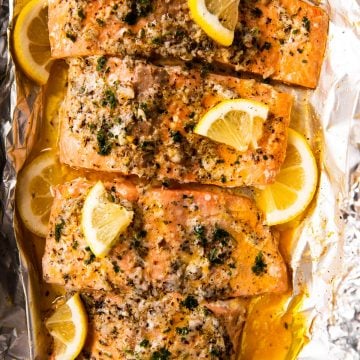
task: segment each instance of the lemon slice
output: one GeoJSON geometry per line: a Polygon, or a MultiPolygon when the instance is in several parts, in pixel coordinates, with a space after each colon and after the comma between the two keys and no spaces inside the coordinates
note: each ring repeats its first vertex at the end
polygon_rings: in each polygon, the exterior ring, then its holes
{"type": "Polygon", "coordinates": [[[51,152],[44,152],[37,157],[21,171],[18,177],[18,181],[16,191],[16,203],[21,218],[25,226],[31,231],[41,237],[46,237],[48,229],[48,224],[53,197],[50,191],[51,186],[61,183],[62,179],[62,173],[61,166],[55,154],[51,152]]]}
{"type": "Polygon", "coordinates": [[[268,226],[285,223],[294,219],[304,211],[311,201],[316,191],[318,178],[318,172],[316,162],[311,150],[304,137],[294,130],[289,129],[289,134],[287,152],[286,157],[280,172],[277,176],[274,184],[268,185],[264,189],[255,191],[255,197],[258,207],[264,212],[268,226]]]}
{"type": "Polygon", "coordinates": [[[111,201],[103,183],[99,181],[90,190],[85,200],[82,212],[82,227],[85,238],[93,253],[98,257],[103,257],[107,254],[118,239],[120,234],[124,232],[131,223],[133,216],[133,211],[128,210],[124,207],[111,201]]]}
{"type": "Polygon", "coordinates": [[[239,1],[241,0],[188,0],[188,4],[191,16],[196,23],[205,31],[207,35],[220,44],[224,46],[230,46],[234,39],[234,31],[238,21],[239,1]]]}
{"type": "Polygon", "coordinates": [[[88,325],[86,312],[78,293],[73,296],[64,304],[56,309],[55,313],[49,318],[45,322],[46,327],[54,339],[54,356],[55,360],[70,360],[74,359],[78,356],[82,349],[86,340],[88,325]]]}
{"type": "Polygon", "coordinates": [[[205,136],[215,141],[226,144],[233,147],[239,151],[246,151],[251,146],[257,149],[257,141],[261,138],[263,131],[263,124],[267,118],[269,109],[267,105],[255,101],[244,99],[237,99],[233,100],[227,100],[223,101],[208,111],[201,119],[193,131],[196,133],[205,136]]]}
{"type": "Polygon", "coordinates": [[[30,0],[21,11],[16,21],[13,34],[13,47],[15,59],[17,63],[28,77],[37,83],[41,85],[45,84],[48,80],[51,63],[51,58],[48,27],[47,24],[47,0],[30,0]]]}

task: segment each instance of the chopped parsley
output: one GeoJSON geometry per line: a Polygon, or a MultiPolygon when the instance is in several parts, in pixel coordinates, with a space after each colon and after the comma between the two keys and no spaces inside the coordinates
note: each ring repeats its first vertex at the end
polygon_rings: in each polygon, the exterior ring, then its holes
{"type": "Polygon", "coordinates": [[[75,42],[77,38],[77,36],[71,32],[66,32],[66,38],[70,39],[72,42],[75,42]]]}
{"type": "Polygon", "coordinates": [[[108,59],[104,56],[102,56],[98,58],[97,63],[96,70],[99,71],[103,70],[106,64],[107,60],[108,59]]]}
{"type": "Polygon", "coordinates": [[[109,154],[110,153],[112,148],[112,144],[109,142],[109,138],[108,134],[104,129],[100,129],[97,134],[97,139],[99,150],[98,149],[98,154],[105,156],[109,154]]]}
{"type": "Polygon", "coordinates": [[[123,20],[129,25],[133,25],[137,22],[139,17],[144,17],[148,15],[148,13],[152,11],[152,5],[151,0],[131,0],[130,5],[130,10],[125,16],[123,20]]]}
{"type": "Polygon", "coordinates": [[[310,20],[307,17],[303,17],[302,22],[303,27],[305,28],[307,32],[310,32],[311,26],[310,20]]]}
{"type": "Polygon", "coordinates": [[[184,336],[188,334],[189,334],[190,331],[188,327],[184,327],[180,328],[181,327],[176,327],[176,333],[180,335],[184,336]]]}
{"type": "Polygon", "coordinates": [[[58,242],[59,242],[62,234],[62,231],[65,225],[65,223],[63,219],[61,219],[60,223],[55,224],[55,233],[54,231],[55,237],[55,241],[58,242]]]}
{"type": "Polygon", "coordinates": [[[106,106],[109,105],[111,109],[113,109],[115,108],[117,104],[117,100],[113,91],[109,89],[107,90],[106,90],[103,98],[101,104],[102,106],[106,106]]]}
{"type": "Polygon", "coordinates": [[[118,262],[114,261],[112,263],[114,272],[117,273],[121,272],[120,271],[120,268],[117,263],[118,262]]]}
{"type": "Polygon", "coordinates": [[[171,354],[167,349],[163,347],[158,351],[156,351],[152,354],[151,359],[152,360],[168,360],[170,358],[171,354]]]}
{"type": "Polygon", "coordinates": [[[178,131],[171,131],[171,136],[174,142],[177,143],[181,142],[182,138],[183,138],[180,132],[178,131]]]}
{"type": "Polygon", "coordinates": [[[103,19],[97,18],[96,19],[96,20],[99,26],[103,27],[105,25],[105,21],[103,19]]]}
{"type": "Polygon", "coordinates": [[[225,230],[221,228],[216,228],[213,233],[212,239],[210,243],[207,250],[207,257],[209,261],[212,265],[220,265],[225,263],[225,261],[229,259],[231,255],[234,246],[232,236],[225,230]]]}
{"type": "Polygon", "coordinates": [[[85,18],[85,14],[82,8],[78,9],[78,10],[77,14],[81,20],[84,20],[85,18]]]}
{"type": "Polygon", "coordinates": [[[208,258],[210,262],[210,263],[215,264],[222,264],[223,262],[219,256],[218,255],[218,249],[216,248],[212,248],[209,253],[208,258]]]}
{"type": "Polygon", "coordinates": [[[159,36],[152,38],[152,43],[156,45],[162,45],[164,43],[164,39],[160,36],[159,36]]]}
{"type": "Polygon", "coordinates": [[[192,133],[196,125],[195,123],[191,121],[192,122],[187,122],[184,126],[184,128],[185,132],[190,133],[192,133]]]}
{"type": "Polygon", "coordinates": [[[226,245],[228,242],[228,238],[229,240],[230,235],[227,231],[221,228],[216,228],[213,234],[214,240],[219,241],[224,245],[226,245]]]}
{"type": "Polygon", "coordinates": [[[79,244],[77,240],[75,240],[72,245],[72,248],[75,250],[78,248],[79,244]]]}
{"type": "Polygon", "coordinates": [[[140,342],[139,346],[141,347],[145,347],[143,348],[149,347],[150,343],[148,339],[144,339],[140,342]]]}
{"type": "Polygon", "coordinates": [[[89,265],[90,264],[94,261],[96,257],[92,252],[90,248],[91,247],[86,247],[85,250],[89,252],[89,258],[84,260],[85,265],[89,265]]]}
{"type": "Polygon", "coordinates": [[[196,309],[199,304],[198,301],[194,296],[190,295],[189,295],[184,299],[186,300],[181,301],[181,305],[185,307],[190,310],[196,309]]]}
{"type": "Polygon", "coordinates": [[[206,229],[205,226],[201,225],[196,225],[194,228],[194,233],[199,240],[201,241],[201,244],[204,248],[207,244],[207,240],[205,232],[206,229]]]}
{"type": "Polygon", "coordinates": [[[267,272],[267,264],[265,263],[263,253],[260,251],[256,257],[255,260],[255,262],[251,269],[255,275],[260,276],[267,272]]]}
{"type": "Polygon", "coordinates": [[[145,258],[148,254],[149,249],[144,244],[142,239],[138,237],[138,235],[134,237],[131,242],[131,248],[133,248],[141,258],[145,258]]]}

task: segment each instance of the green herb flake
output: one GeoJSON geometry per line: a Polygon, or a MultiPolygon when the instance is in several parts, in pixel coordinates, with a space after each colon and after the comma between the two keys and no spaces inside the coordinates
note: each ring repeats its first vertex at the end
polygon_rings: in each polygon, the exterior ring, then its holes
{"type": "Polygon", "coordinates": [[[114,261],[112,263],[114,272],[117,273],[121,272],[120,271],[120,268],[117,263],[118,262],[114,261]]]}
{"type": "Polygon", "coordinates": [[[180,328],[181,327],[176,327],[176,333],[180,335],[184,336],[188,334],[189,334],[190,331],[188,327],[184,327],[180,328]]]}
{"type": "Polygon", "coordinates": [[[73,42],[75,42],[77,38],[78,37],[74,34],[70,32],[66,32],[65,36],[73,42]]]}
{"type": "Polygon", "coordinates": [[[220,241],[222,245],[227,245],[228,241],[230,237],[230,233],[225,230],[221,228],[217,228],[214,230],[213,237],[215,241],[220,241]]]}
{"type": "Polygon", "coordinates": [[[105,21],[103,19],[97,18],[96,19],[96,20],[99,26],[102,27],[105,25],[105,21]]]}
{"type": "Polygon", "coordinates": [[[303,17],[302,22],[303,27],[305,28],[307,32],[310,32],[311,27],[311,23],[309,19],[307,17],[303,17]]]}
{"type": "Polygon", "coordinates": [[[91,264],[95,259],[96,257],[91,251],[90,249],[90,251],[89,258],[84,260],[84,264],[87,265],[91,264]]]}
{"type": "Polygon", "coordinates": [[[157,37],[152,38],[151,42],[156,45],[162,45],[164,42],[163,38],[161,36],[157,36],[157,37]]]}
{"type": "Polygon", "coordinates": [[[80,19],[83,20],[85,19],[85,14],[83,9],[82,8],[78,9],[78,10],[77,14],[80,19]]]}
{"type": "Polygon", "coordinates": [[[117,104],[117,100],[113,91],[109,89],[105,91],[104,96],[101,103],[102,106],[106,106],[109,105],[111,109],[113,109],[115,108],[117,104]]]}
{"type": "Polygon", "coordinates": [[[203,237],[205,234],[205,226],[201,225],[196,225],[194,228],[194,233],[199,237],[203,237]]]}
{"type": "Polygon", "coordinates": [[[188,295],[185,299],[186,300],[181,301],[181,305],[185,307],[190,310],[193,310],[198,307],[199,304],[197,299],[193,296],[192,295],[188,295]]]}
{"type": "Polygon", "coordinates": [[[181,133],[178,131],[171,131],[171,134],[170,134],[172,138],[175,143],[179,143],[181,142],[183,137],[181,133]]]}
{"type": "Polygon", "coordinates": [[[75,250],[78,248],[79,244],[77,240],[75,240],[72,245],[72,248],[75,250]]]}
{"type": "Polygon", "coordinates": [[[152,5],[151,0],[131,0],[130,6],[130,10],[125,16],[123,20],[129,25],[134,25],[138,21],[139,17],[144,17],[148,15],[148,13],[152,11],[152,5]]]}
{"type": "Polygon", "coordinates": [[[62,234],[62,231],[65,225],[65,223],[63,219],[61,219],[60,223],[55,224],[55,232],[54,230],[55,237],[55,241],[58,242],[59,242],[62,234]]]}
{"type": "Polygon", "coordinates": [[[150,345],[150,343],[148,339],[144,339],[140,342],[139,346],[145,348],[149,347],[150,345]]]}
{"type": "Polygon", "coordinates": [[[190,133],[192,133],[196,125],[194,122],[189,122],[185,124],[184,128],[185,132],[190,133]]]}
{"type": "Polygon", "coordinates": [[[107,62],[107,58],[104,56],[102,56],[98,58],[97,63],[96,70],[99,71],[103,70],[107,62]]]}
{"type": "Polygon", "coordinates": [[[109,154],[110,154],[112,147],[111,143],[109,142],[109,138],[107,133],[105,130],[101,129],[100,129],[97,134],[97,140],[99,149],[97,154],[105,156],[109,154]]]}
{"type": "Polygon", "coordinates": [[[170,359],[171,353],[164,347],[159,350],[154,352],[151,357],[151,360],[166,360],[170,359]]]}
{"type": "Polygon", "coordinates": [[[260,251],[256,257],[255,260],[255,262],[251,269],[255,275],[260,276],[267,272],[267,264],[265,263],[263,253],[260,251]]]}

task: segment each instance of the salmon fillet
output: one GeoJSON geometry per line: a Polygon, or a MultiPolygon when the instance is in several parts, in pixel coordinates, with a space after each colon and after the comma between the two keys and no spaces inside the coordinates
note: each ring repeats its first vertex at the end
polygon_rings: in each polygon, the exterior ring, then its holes
{"type": "Polygon", "coordinates": [[[178,66],[154,66],[138,60],[98,57],[69,60],[69,87],[61,112],[62,122],[60,144],[60,160],[71,166],[95,170],[119,172],[124,175],[137,175],[141,177],[154,178],[164,181],[171,179],[184,183],[194,182],[218,185],[225,187],[249,185],[262,185],[273,182],[285,157],[287,138],[287,129],[289,125],[292,99],[290,95],[276,91],[273,87],[250,80],[239,79],[234,77],[212,74],[203,74],[199,71],[178,66]],[[204,114],[222,99],[244,98],[259,101],[269,105],[270,114],[264,124],[256,148],[251,146],[244,152],[193,133],[193,128],[204,114]]]}
{"type": "Polygon", "coordinates": [[[236,352],[245,318],[245,307],[241,300],[237,300],[209,303],[199,301],[193,296],[183,296],[177,293],[168,294],[159,299],[144,298],[134,294],[121,295],[112,293],[91,292],[80,295],[88,313],[89,327],[85,346],[77,359],[115,359],[119,360],[146,359],[235,359],[236,352]]]}
{"type": "Polygon", "coordinates": [[[157,294],[175,292],[197,295],[207,299],[225,299],[230,297],[247,296],[273,292],[284,292],[287,288],[287,276],[286,267],[277,247],[277,242],[269,228],[263,225],[261,213],[257,210],[252,200],[246,197],[232,194],[220,189],[138,189],[131,185],[123,182],[114,182],[108,185],[108,190],[114,199],[135,212],[134,221],[105,258],[95,258],[85,240],[80,226],[82,207],[87,193],[93,184],[85,179],[78,179],[57,187],[55,191],[55,199],[51,212],[49,230],[43,260],[43,274],[47,282],[62,285],[71,290],[93,289],[106,291],[117,289],[145,294],[157,294]]]}
{"type": "Polygon", "coordinates": [[[186,0],[153,1],[119,0],[115,2],[111,0],[98,1],[94,0],[49,0],[49,28],[52,57],[59,58],[94,55],[130,55],[151,57],[156,56],[179,58],[186,61],[196,59],[223,64],[238,70],[245,71],[293,84],[314,88],[318,80],[326,44],[328,25],[328,17],[322,9],[299,0],[241,1],[239,11],[239,19],[236,30],[233,45],[229,47],[222,47],[208,37],[191,18],[186,0]]]}

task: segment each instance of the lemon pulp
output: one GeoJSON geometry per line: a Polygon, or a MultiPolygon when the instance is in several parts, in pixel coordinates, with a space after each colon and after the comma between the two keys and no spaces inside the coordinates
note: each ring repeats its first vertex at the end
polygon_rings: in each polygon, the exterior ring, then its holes
{"type": "Polygon", "coordinates": [[[70,360],[74,359],[78,356],[82,349],[86,340],[88,325],[86,312],[78,293],[73,296],[64,304],[56,309],[56,310],[52,316],[46,320],[45,324],[49,332],[54,337],[54,352],[56,360],[70,360]]]}
{"type": "Polygon", "coordinates": [[[17,63],[26,75],[38,84],[42,85],[46,83],[49,77],[49,71],[52,63],[51,58],[48,27],[47,24],[47,0],[30,0],[21,11],[16,21],[13,34],[13,52],[17,63]]]}
{"type": "Polygon", "coordinates": [[[89,192],[85,200],[82,213],[82,227],[85,238],[92,251],[96,256],[101,257],[105,256],[110,250],[118,238],[120,234],[124,232],[131,223],[133,216],[133,211],[127,209],[121,205],[115,203],[110,200],[104,185],[101,181],[98,181],[94,187],[89,192]]]}
{"type": "Polygon", "coordinates": [[[224,46],[230,46],[234,39],[234,32],[238,19],[239,0],[188,0],[188,4],[191,16],[193,19],[207,35],[220,44],[224,46]]]}
{"type": "Polygon", "coordinates": [[[264,213],[268,225],[275,225],[285,223],[294,219],[304,211],[311,201],[316,191],[318,176],[318,172],[316,162],[311,150],[304,137],[294,130],[289,129],[289,134],[287,151],[285,160],[273,184],[265,186],[263,189],[258,189],[254,192],[257,205],[264,213]]]}
{"type": "Polygon", "coordinates": [[[200,135],[205,136],[213,140],[233,147],[239,151],[246,151],[250,146],[257,149],[257,141],[261,138],[263,131],[263,124],[267,118],[268,114],[268,106],[259,102],[245,99],[236,99],[232,100],[225,100],[209,110],[201,119],[193,131],[200,135]]]}

